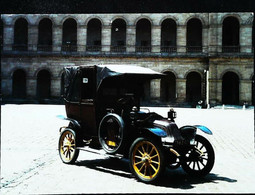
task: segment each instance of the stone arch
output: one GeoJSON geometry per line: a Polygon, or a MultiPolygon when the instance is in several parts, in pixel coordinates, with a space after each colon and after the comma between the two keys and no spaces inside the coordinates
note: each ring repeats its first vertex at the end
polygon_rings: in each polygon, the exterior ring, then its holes
{"type": "Polygon", "coordinates": [[[177,27],[179,25],[178,18],[177,18],[174,16],[165,16],[162,18],[161,19],[159,22],[160,27],[162,25],[162,21],[163,22],[168,19],[173,20],[176,24],[177,27]]]}
{"type": "Polygon", "coordinates": [[[242,22],[242,17],[241,19],[240,15],[236,14],[232,14],[228,13],[230,14],[226,14],[221,18],[220,23],[221,24],[223,25],[224,20],[229,17],[233,17],[237,19],[239,22],[240,25],[242,22]]]}
{"type": "Polygon", "coordinates": [[[229,68],[225,70],[220,74],[220,78],[223,79],[223,76],[228,72],[232,72],[236,74],[240,79],[244,79],[243,78],[240,72],[234,69],[230,68],[229,68]]]}
{"type": "Polygon", "coordinates": [[[112,25],[113,21],[118,20],[116,19],[121,19],[125,21],[126,25],[129,25],[127,18],[123,16],[117,15],[118,16],[114,16],[110,21],[110,25],[112,25]]]}
{"type": "Polygon", "coordinates": [[[223,104],[227,104],[238,105],[239,103],[239,87],[240,79],[238,75],[235,72],[229,71],[225,73],[224,74],[222,78],[222,102],[223,104]]]}
{"type": "Polygon", "coordinates": [[[85,25],[88,25],[90,21],[96,19],[100,21],[102,27],[102,25],[105,25],[104,22],[101,17],[97,16],[91,16],[88,18],[87,19],[85,22],[85,25]]]}
{"type": "Polygon", "coordinates": [[[185,20],[185,24],[187,27],[188,22],[192,19],[196,19],[200,21],[202,25],[202,27],[206,25],[206,23],[203,18],[200,17],[202,16],[197,15],[193,15],[189,17],[185,20]]]}
{"type": "Polygon", "coordinates": [[[36,21],[35,24],[36,25],[40,25],[38,24],[42,21],[40,20],[47,19],[51,20],[51,22],[54,27],[55,22],[53,18],[47,15],[39,15],[39,16],[36,21]]]}
{"type": "Polygon", "coordinates": [[[15,98],[26,98],[26,81],[27,83],[26,76],[27,78],[25,69],[20,68],[18,68],[14,70],[12,74],[12,96],[15,98]]]}
{"type": "Polygon", "coordinates": [[[152,27],[154,24],[151,18],[147,16],[141,16],[137,18],[136,18],[134,22],[135,27],[139,21],[145,19],[149,21],[152,27]]]}

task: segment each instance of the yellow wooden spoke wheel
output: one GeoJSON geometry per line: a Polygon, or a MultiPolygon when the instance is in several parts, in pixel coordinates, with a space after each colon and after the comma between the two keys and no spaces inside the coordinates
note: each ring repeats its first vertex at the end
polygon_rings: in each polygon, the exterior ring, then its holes
{"type": "Polygon", "coordinates": [[[144,138],[139,138],[134,141],[134,142],[131,147],[130,152],[130,166],[132,171],[136,177],[137,178],[142,181],[148,183],[150,183],[157,180],[163,171],[165,167],[164,159],[164,155],[160,146],[153,140],[148,139],[144,138]]]}
{"type": "Polygon", "coordinates": [[[76,134],[73,130],[69,129],[65,129],[61,134],[59,140],[59,154],[62,161],[67,164],[70,164],[75,162],[78,156],[79,152],[79,151],[76,147],[76,134]]]}

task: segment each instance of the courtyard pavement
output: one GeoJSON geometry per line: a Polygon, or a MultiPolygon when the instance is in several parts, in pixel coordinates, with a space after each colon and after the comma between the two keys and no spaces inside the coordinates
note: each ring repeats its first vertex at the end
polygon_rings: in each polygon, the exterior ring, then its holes
{"type": "MultiPolygon", "coordinates": [[[[42,194],[117,193],[255,193],[255,158],[254,135],[254,109],[216,109],[174,108],[177,112],[177,117],[176,122],[178,126],[199,124],[207,126],[213,132],[212,136],[201,133],[210,140],[215,150],[216,159],[214,167],[211,172],[204,178],[194,178],[188,175],[180,168],[173,170],[167,169],[161,181],[156,184],[145,184],[136,180],[129,170],[128,160],[124,159],[114,159],[107,156],[85,151],[81,151],[76,164],[72,165],[63,164],[60,159],[57,152],[59,133],[59,127],[67,125],[67,121],[61,120],[56,117],[58,115],[65,115],[65,109],[63,105],[18,105],[9,104],[1,106],[1,194],[42,194]]],[[[169,108],[150,107],[149,109],[165,116],[169,108]]]]}

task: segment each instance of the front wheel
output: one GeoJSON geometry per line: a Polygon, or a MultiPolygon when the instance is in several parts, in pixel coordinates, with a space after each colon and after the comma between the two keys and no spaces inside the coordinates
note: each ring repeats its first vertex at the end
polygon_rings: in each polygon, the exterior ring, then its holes
{"type": "Polygon", "coordinates": [[[70,164],[74,163],[77,159],[79,154],[79,150],[75,147],[77,147],[76,134],[72,129],[66,128],[61,134],[59,140],[59,154],[62,161],[67,164],[70,164]]]}
{"type": "Polygon", "coordinates": [[[195,176],[204,176],[208,174],[210,172],[213,167],[215,159],[215,156],[213,148],[209,141],[205,138],[199,135],[196,135],[195,142],[195,146],[188,151],[181,161],[182,167],[188,174],[195,176]]]}
{"type": "Polygon", "coordinates": [[[141,138],[137,138],[133,143],[130,149],[130,166],[131,170],[137,179],[143,182],[147,183],[151,183],[157,180],[160,176],[164,170],[165,166],[164,159],[164,154],[162,149],[158,143],[152,139],[141,138]]]}

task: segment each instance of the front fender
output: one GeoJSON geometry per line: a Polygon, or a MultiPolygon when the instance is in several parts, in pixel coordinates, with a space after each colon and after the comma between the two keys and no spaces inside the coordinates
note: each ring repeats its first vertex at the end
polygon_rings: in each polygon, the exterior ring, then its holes
{"type": "Polygon", "coordinates": [[[157,127],[154,127],[150,128],[144,128],[147,130],[160,137],[167,137],[167,133],[163,130],[157,127]]]}
{"type": "Polygon", "coordinates": [[[74,129],[79,130],[81,129],[81,125],[80,124],[77,120],[65,117],[62,115],[57,115],[57,118],[64,120],[66,120],[70,121],[70,122],[72,125],[74,129]]]}
{"type": "Polygon", "coordinates": [[[212,135],[213,134],[212,131],[205,126],[201,125],[194,125],[195,128],[196,126],[196,128],[201,130],[203,132],[207,134],[212,135]]]}

